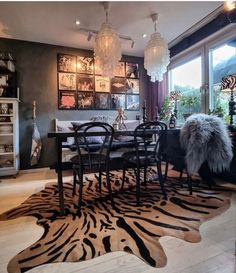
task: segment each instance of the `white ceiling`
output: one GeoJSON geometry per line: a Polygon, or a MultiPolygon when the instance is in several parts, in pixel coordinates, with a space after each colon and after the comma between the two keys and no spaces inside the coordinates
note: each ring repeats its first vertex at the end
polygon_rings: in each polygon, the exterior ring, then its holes
{"type": "MultiPolygon", "coordinates": [[[[77,48],[92,49],[94,42],[94,38],[88,42],[87,39],[88,34],[84,32],[79,31],[79,27],[98,30],[105,19],[105,13],[101,2],[0,2],[0,37],[10,38],[65,46],[77,48]],[[80,19],[80,26],[75,25],[75,19],[80,19]]],[[[210,13],[222,6],[223,1],[171,1],[133,2],[111,2],[109,16],[109,20],[112,24],[114,29],[121,35],[130,36],[135,42],[135,46],[132,50],[130,41],[122,40],[122,53],[128,55],[143,56],[143,52],[150,35],[155,30],[150,15],[153,13],[159,13],[159,18],[157,24],[157,29],[161,34],[165,40],[169,43],[207,16],[211,19],[210,13]],[[143,33],[147,33],[147,38],[142,38],[143,33]]]]}

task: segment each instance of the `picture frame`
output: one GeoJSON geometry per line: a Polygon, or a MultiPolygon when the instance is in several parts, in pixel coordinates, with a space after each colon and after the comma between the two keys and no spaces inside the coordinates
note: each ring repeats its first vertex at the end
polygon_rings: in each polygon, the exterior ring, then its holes
{"type": "Polygon", "coordinates": [[[74,91],[63,91],[59,90],[58,93],[58,109],[61,110],[75,110],[77,103],[76,105],[77,100],[76,97],[76,92],[74,91]]]}
{"type": "Polygon", "coordinates": [[[114,77],[116,78],[112,78],[111,81],[111,92],[114,93],[125,93],[126,91],[126,79],[124,78],[114,77]]]}
{"type": "Polygon", "coordinates": [[[111,108],[112,110],[116,110],[120,108],[123,108],[124,110],[125,106],[125,99],[126,95],[124,94],[111,94],[111,108]]]}
{"type": "Polygon", "coordinates": [[[94,72],[94,59],[91,57],[89,57],[77,56],[77,73],[93,74],[94,72]]]}
{"type": "Polygon", "coordinates": [[[59,72],[58,75],[58,89],[61,90],[74,90],[75,92],[76,88],[76,74],[72,73],[63,73],[59,72]]]}
{"type": "Polygon", "coordinates": [[[116,65],[115,71],[114,73],[115,77],[125,77],[125,62],[118,62],[117,67],[116,65]]]}
{"type": "Polygon", "coordinates": [[[94,109],[94,96],[92,92],[78,92],[77,97],[77,101],[78,109],[81,110],[90,110],[94,109]]]}
{"type": "Polygon", "coordinates": [[[140,110],[140,96],[138,95],[127,95],[127,105],[126,109],[129,110],[136,110],[134,111],[140,110]]]}
{"type": "Polygon", "coordinates": [[[131,94],[136,93],[134,94],[139,94],[140,90],[139,92],[139,79],[137,79],[127,78],[126,81],[126,92],[131,94]]]}
{"type": "Polygon", "coordinates": [[[78,74],[77,77],[77,90],[80,91],[94,91],[94,77],[91,75],[82,74],[78,74]]]}
{"type": "Polygon", "coordinates": [[[110,79],[108,77],[96,76],[95,77],[95,91],[98,92],[110,92],[110,79]]]}
{"type": "Polygon", "coordinates": [[[67,54],[58,54],[57,57],[57,63],[58,71],[61,72],[72,72],[70,73],[76,72],[76,56],[67,54]]]}
{"type": "MultiPolygon", "coordinates": [[[[111,79],[108,77],[103,77],[101,67],[98,60],[92,56],[83,56],[76,54],[57,53],[57,75],[58,97],[58,108],[62,110],[112,110],[116,110],[119,108],[123,108],[127,110],[140,110],[140,96],[139,63],[133,62],[119,61],[114,72],[115,76],[111,79]]],[[[6,92],[7,78],[0,78],[0,96],[4,96],[6,92]]]]}
{"type": "Polygon", "coordinates": [[[109,110],[110,108],[110,94],[106,93],[96,93],[95,96],[95,109],[102,110],[109,110]]]}
{"type": "Polygon", "coordinates": [[[139,64],[136,63],[126,62],[126,77],[129,78],[139,78],[139,64]]]}

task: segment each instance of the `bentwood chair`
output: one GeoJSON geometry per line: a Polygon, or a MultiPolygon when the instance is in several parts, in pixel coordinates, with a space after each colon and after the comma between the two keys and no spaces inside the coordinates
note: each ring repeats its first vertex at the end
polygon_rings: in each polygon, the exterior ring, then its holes
{"type": "Polygon", "coordinates": [[[79,201],[78,205],[80,210],[82,204],[83,182],[83,176],[85,172],[99,172],[99,190],[101,193],[102,181],[102,171],[105,171],[106,175],[106,181],[108,192],[113,206],[114,205],[112,195],[112,191],[109,176],[109,159],[110,151],[113,138],[114,134],[114,130],[111,125],[103,122],[90,122],[79,125],[73,124],[74,129],[75,145],[76,145],[77,155],[72,158],[71,160],[73,164],[74,175],[73,190],[73,196],[76,191],[76,185],[79,181],[79,201]],[[78,182],[76,178],[76,177],[78,177],[78,182]]]}
{"type": "Polygon", "coordinates": [[[151,122],[146,122],[141,124],[137,126],[134,132],[135,151],[130,151],[123,154],[124,166],[123,171],[122,190],[124,186],[126,169],[131,167],[134,171],[136,176],[136,190],[137,206],[140,202],[140,173],[143,168],[144,175],[144,185],[147,180],[147,170],[148,166],[152,165],[156,165],[158,175],[158,179],[160,183],[161,189],[165,199],[167,198],[166,192],[164,186],[164,179],[162,174],[161,165],[163,145],[165,141],[167,130],[167,126],[165,123],[158,121],[151,122]]]}

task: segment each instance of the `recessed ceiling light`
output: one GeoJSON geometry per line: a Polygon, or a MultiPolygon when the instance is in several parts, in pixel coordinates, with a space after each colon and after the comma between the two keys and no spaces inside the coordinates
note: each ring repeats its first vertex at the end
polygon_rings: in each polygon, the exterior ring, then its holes
{"type": "Polygon", "coordinates": [[[224,2],[224,6],[225,10],[230,11],[236,8],[236,2],[234,1],[228,0],[224,2]]]}
{"type": "Polygon", "coordinates": [[[78,21],[77,19],[75,22],[76,25],[79,25],[80,23],[79,19],[78,21]]]}
{"type": "Polygon", "coordinates": [[[142,33],[142,37],[145,38],[147,37],[147,34],[144,33],[143,35],[142,33]]]}

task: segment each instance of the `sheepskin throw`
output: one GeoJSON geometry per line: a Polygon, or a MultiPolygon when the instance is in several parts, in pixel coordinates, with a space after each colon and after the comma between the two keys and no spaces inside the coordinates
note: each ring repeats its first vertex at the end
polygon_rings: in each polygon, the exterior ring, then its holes
{"type": "Polygon", "coordinates": [[[218,173],[229,169],[230,165],[233,155],[231,139],[230,139],[227,128],[222,119],[218,117],[204,114],[194,114],[189,117],[184,124],[181,130],[180,136],[180,140],[181,146],[186,152],[185,159],[187,170],[190,175],[197,172],[200,168],[202,164],[206,161],[211,171],[218,173]]]}

